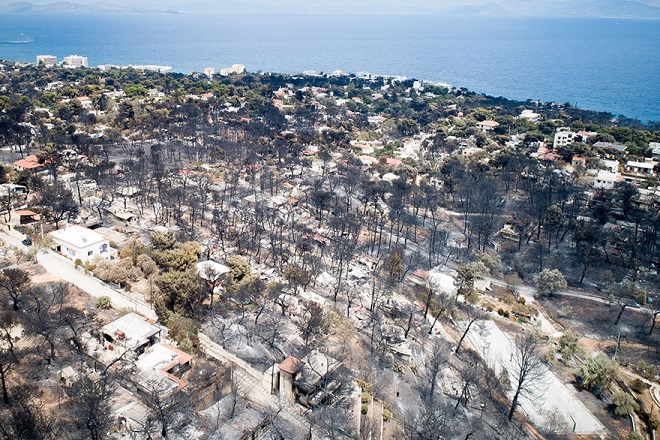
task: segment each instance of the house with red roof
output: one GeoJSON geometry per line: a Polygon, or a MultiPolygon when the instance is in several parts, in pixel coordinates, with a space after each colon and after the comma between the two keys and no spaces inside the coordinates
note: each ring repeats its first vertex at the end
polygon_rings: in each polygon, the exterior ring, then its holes
{"type": "Polygon", "coordinates": [[[27,157],[14,162],[13,167],[19,171],[32,170],[38,170],[46,166],[46,163],[40,163],[38,157],[35,155],[31,155],[27,157]]]}

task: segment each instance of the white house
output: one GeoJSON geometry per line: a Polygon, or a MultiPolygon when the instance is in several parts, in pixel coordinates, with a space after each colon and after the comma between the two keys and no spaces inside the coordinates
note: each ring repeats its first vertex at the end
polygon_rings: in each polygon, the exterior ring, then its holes
{"type": "Polygon", "coordinates": [[[553,148],[556,149],[560,147],[564,147],[569,145],[573,143],[576,136],[576,133],[565,127],[557,129],[554,138],[553,148]]]}
{"type": "Polygon", "coordinates": [[[648,177],[653,176],[656,163],[652,161],[648,162],[628,161],[626,165],[626,170],[632,173],[643,175],[648,177]]]}
{"type": "Polygon", "coordinates": [[[603,170],[599,170],[597,175],[594,180],[594,188],[603,189],[612,189],[617,182],[623,181],[623,178],[620,173],[613,173],[609,171],[603,170]]]}
{"type": "Polygon", "coordinates": [[[526,109],[521,112],[521,114],[517,117],[521,119],[526,119],[532,121],[532,122],[536,122],[540,119],[540,114],[536,113],[532,110],[528,109],[526,109]]]}
{"type": "Polygon", "coordinates": [[[486,131],[491,131],[493,130],[500,125],[498,122],[491,120],[484,120],[486,121],[479,122],[476,124],[479,129],[485,132],[486,131]]]}
{"type": "Polygon", "coordinates": [[[104,235],[84,227],[76,225],[71,225],[63,229],[50,232],[56,250],[65,256],[73,260],[79,259],[84,262],[93,259],[97,254],[109,259],[113,258],[114,250],[110,247],[108,238],[104,235]]]}
{"type": "Polygon", "coordinates": [[[600,166],[604,167],[605,168],[609,171],[615,174],[618,170],[620,163],[616,160],[601,159],[599,162],[600,166]]]}
{"type": "Polygon", "coordinates": [[[651,150],[652,156],[654,160],[660,160],[660,142],[651,142],[649,143],[649,147],[651,150]]]}

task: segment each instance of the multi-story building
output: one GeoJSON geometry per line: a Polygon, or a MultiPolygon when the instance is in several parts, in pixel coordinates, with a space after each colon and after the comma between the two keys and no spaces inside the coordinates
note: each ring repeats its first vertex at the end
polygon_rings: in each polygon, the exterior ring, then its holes
{"type": "Polygon", "coordinates": [[[88,58],[86,57],[75,55],[69,55],[71,56],[64,57],[63,60],[63,65],[74,68],[83,67],[88,67],[88,58]]]}
{"type": "Polygon", "coordinates": [[[36,58],[36,62],[38,66],[41,62],[46,67],[52,67],[56,65],[57,63],[57,59],[55,56],[49,55],[38,55],[36,58]]]}
{"type": "Polygon", "coordinates": [[[556,149],[560,147],[564,147],[570,145],[575,141],[576,133],[571,131],[569,128],[563,127],[558,129],[554,136],[553,149],[556,149]]]}
{"type": "Polygon", "coordinates": [[[206,75],[210,81],[215,73],[215,68],[211,67],[208,67],[204,69],[204,75],[206,75]]]}
{"type": "Polygon", "coordinates": [[[220,74],[223,76],[227,76],[233,74],[240,74],[246,71],[245,65],[241,64],[235,64],[228,68],[224,68],[220,69],[220,74]]]}

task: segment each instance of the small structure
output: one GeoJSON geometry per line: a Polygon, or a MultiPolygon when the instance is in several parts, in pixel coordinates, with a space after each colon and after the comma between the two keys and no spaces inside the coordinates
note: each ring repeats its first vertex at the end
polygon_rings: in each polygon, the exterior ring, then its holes
{"type": "Polygon", "coordinates": [[[599,165],[609,171],[613,173],[619,172],[618,171],[619,165],[620,165],[619,161],[615,160],[602,159],[599,161],[599,165]]]}
{"type": "Polygon", "coordinates": [[[411,359],[412,351],[409,343],[405,337],[405,333],[402,327],[394,325],[383,325],[381,328],[381,333],[383,338],[387,345],[387,348],[394,354],[403,360],[407,361],[411,359]]]}
{"type": "Polygon", "coordinates": [[[571,165],[574,167],[572,168],[581,167],[582,169],[586,169],[586,160],[584,157],[578,156],[573,156],[572,160],[571,161],[571,165]]]}
{"type": "Polygon", "coordinates": [[[279,394],[289,402],[294,402],[296,399],[296,395],[294,391],[294,381],[296,376],[305,363],[293,356],[290,356],[278,365],[279,371],[279,380],[276,387],[279,391],[279,394]]]}
{"type": "Polygon", "coordinates": [[[540,114],[536,113],[533,110],[528,109],[522,110],[521,114],[517,117],[521,119],[526,119],[533,122],[537,122],[540,118],[540,114]]]}
{"type": "Polygon", "coordinates": [[[293,387],[298,401],[302,404],[308,407],[314,407],[328,399],[340,386],[340,382],[332,377],[332,374],[340,367],[341,363],[335,359],[317,350],[314,350],[302,359],[303,364],[294,378],[293,387]]]}
{"type": "Polygon", "coordinates": [[[208,260],[206,261],[198,262],[196,266],[199,277],[206,281],[208,284],[210,289],[216,290],[219,286],[224,284],[227,280],[231,271],[231,269],[227,266],[212,260],[208,260]]]}
{"type": "Polygon", "coordinates": [[[273,381],[273,391],[279,391],[280,396],[291,402],[297,401],[305,406],[313,407],[321,403],[331,396],[341,386],[340,382],[331,376],[341,366],[341,362],[315,349],[301,360],[293,356],[289,356],[279,365],[273,381]]]}
{"type": "Polygon", "coordinates": [[[598,134],[597,132],[593,132],[581,130],[576,133],[576,140],[580,141],[581,142],[586,143],[589,138],[592,137],[596,136],[598,134]]]}
{"type": "Polygon", "coordinates": [[[40,220],[40,215],[37,213],[30,210],[25,209],[23,210],[19,210],[15,211],[16,216],[18,219],[18,223],[21,225],[29,224],[40,220]]]}
{"type": "Polygon", "coordinates": [[[82,375],[78,371],[74,370],[71,366],[67,366],[61,370],[58,374],[58,378],[60,383],[62,387],[67,388],[72,388],[77,382],[81,380],[82,375]]]}
{"type": "Polygon", "coordinates": [[[65,228],[50,232],[54,245],[55,250],[68,258],[74,260],[79,259],[84,262],[88,261],[98,255],[110,259],[114,258],[114,250],[110,247],[108,238],[104,235],[87,228],[76,225],[70,225],[65,228]]]}
{"type": "Polygon", "coordinates": [[[162,329],[141,316],[134,313],[129,313],[105,325],[100,331],[104,346],[112,351],[133,350],[139,355],[149,346],[153,345],[159,341],[162,329]]]}
{"type": "Polygon", "coordinates": [[[456,287],[454,283],[455,279],[451,275],[441,272],[435,268],[428,272],[427,278],[427,282],[429,287],[438,292],[445,292],[449,294],[454,294],[456,291],[456,287]]]}

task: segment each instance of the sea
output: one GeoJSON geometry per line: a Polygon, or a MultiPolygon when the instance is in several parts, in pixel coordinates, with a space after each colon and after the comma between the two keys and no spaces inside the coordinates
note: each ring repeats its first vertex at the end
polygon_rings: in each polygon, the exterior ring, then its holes
{"type": "Polygon", "coordinates": [[[331,14],[190,13],[179,14],[0,14],[0,59],[33,63],[38,54],[56,55],[58,59],[73,54],[88,56],[90,67],[102,64],[166,65],[181,73],[200,72],[206,67],[227,67],[235,63],[246,64],[248,71],[299,73],[308,70],[328,73],[336,70],[391,75],[442,82],[486,94],[520,100],[553,101],[647,121],[660,121],[660,21],[606,18],[545,18],[425,15],[331,14]]]}

